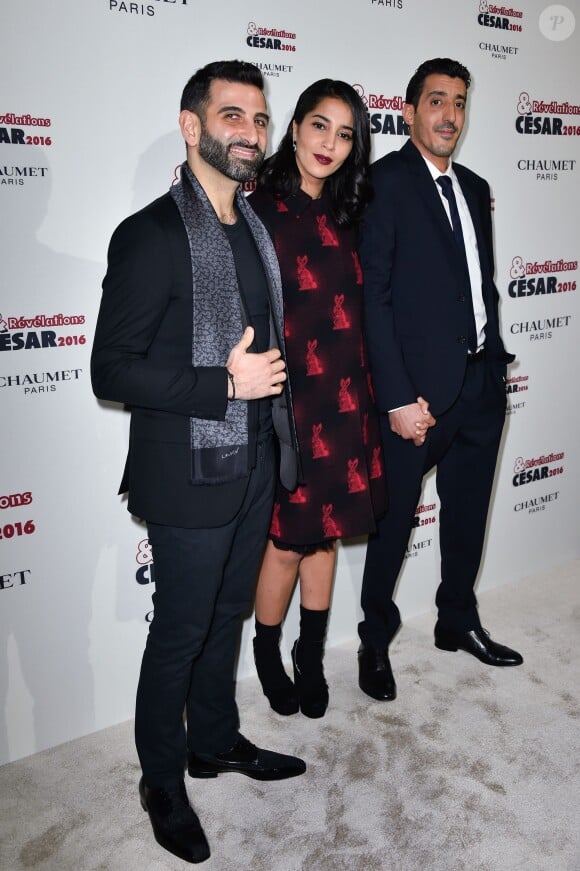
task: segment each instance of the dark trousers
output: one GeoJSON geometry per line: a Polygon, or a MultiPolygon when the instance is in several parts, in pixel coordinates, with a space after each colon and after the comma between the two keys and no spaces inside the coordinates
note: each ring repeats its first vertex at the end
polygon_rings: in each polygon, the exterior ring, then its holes
{"type": "Polygon", "coordinates": [[[441,581],[435,598],[441,624],[450,629],[467,630],[480,627],[474,588],[482,554],[489,503],[505,414],[505,385],[498,368],[484,356],[476,361],[468,363],[461,392],[452,407],[438,417],[436,425],[429,430],[425,444],[419,448],[390,431],[388,416],[380,416],[389,498],[389,512],[377,525],[377,533],[369,538],[365,564],[361,597],[364,619],[359,625],[359,634],[364,645],[383,649],[390,643],[400,625],[400,613],[393,600],[394,591],[406,550],[424,475],[436,464],[436,485],[441,505],[440,516],[441,581]]]}
{"type": "Polygon", "coordinates": [[[147,524],[155,568],[154,616],[151,624],[143,657],[137,695],[135,725],[136,743],[145,781],[150,786],[169,785],[182,778],[187,750],[210,753],[225,751],[235,743],[239,726],[239,718],[234,696],[234,670],[242,618],[252,607],[255,583],[271,517],[275,481],[274,452],[272,438],[258,444],[258,457],[240,510],[232,521],[219,528],[189,529],[147,524]],[[187,713],[187,735],[184,723],[184,708],[187,713]]]}

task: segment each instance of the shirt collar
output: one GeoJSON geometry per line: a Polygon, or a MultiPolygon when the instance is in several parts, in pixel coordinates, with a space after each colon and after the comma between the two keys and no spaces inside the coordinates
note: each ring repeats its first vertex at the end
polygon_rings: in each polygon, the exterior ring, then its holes
{"type": "Polygon", "coordinates": [[[456,177],[453,168],[452,161],[449,159],[447,168],[445,172],[441,172],[441,170],[433,164],[430,160],[426,158],[421,153],[421,157],[422,157],[435,183],[439,177],[443,175],[447,176],[451,178],[452,182],[456,181],[456,177]]]}

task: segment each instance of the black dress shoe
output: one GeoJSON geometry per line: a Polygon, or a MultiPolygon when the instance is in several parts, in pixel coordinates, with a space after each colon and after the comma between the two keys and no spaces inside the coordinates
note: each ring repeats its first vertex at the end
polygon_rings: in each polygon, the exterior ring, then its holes
{"type": "Polygon", "coordinates": [[[397,694],[396,685],[388,655],[388,649],[381,650],[371,647],[365,647],[362,643],[358,651],[359,673],[359,687],[369,696],[380,701],[394,700],[397,694]]]}
{"type": "Polygon", "coordinates": [[[319,718],[325,715],[329,701],[329,692],[327,683],[324,676],[322,663],[323,651],[323,642],[310,643],[305,645],[309,654],[298,664],[302,651],[300,638],[294,642],[291,653],[294,676],[294,682],[298,696],[300,711],[306,716],[312,718],[319,718]]]}
{"type": "Polygon", "coordinates": [[[516,651],[495,642],[491,638],[489,632],[482,628],[466,631],[459,631],[443,628],[438,621],[435,627],[435,646],[440,649],[450,651],[464,650],[486,664],[494,666],[516,666],[523,663],[523,657],[516,651]]]}
{"type": "Polygon", "coordinates": [[[188,753],[188,771],[190,776],[200,778],[212,778],[223,772],[238,772],[257,780],[268,781],[285,779],[303,774],[307,768],[304,761],[296,757],[281,754],[258,748],[241,735],[239,735],[233,747],[228,751],[216,754],[188,753]]]}
{"type": "Polygon", "coordinates": [[[148,788],[142,777],[138,786],[142,808],[148,812],[156,840],[162,847],[185,861],[192,863],[201,863],[210,857],[210,849],[199,820],[190,805],[183,781],[181,781],[172,788],[148,788]]]}

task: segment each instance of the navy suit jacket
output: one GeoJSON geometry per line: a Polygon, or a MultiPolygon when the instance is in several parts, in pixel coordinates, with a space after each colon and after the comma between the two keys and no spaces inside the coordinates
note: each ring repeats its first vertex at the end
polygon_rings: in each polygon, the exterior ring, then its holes
{"type": "MultiPolygon", "coordinates": [[[[381,413],[414,402],[420,394],[429,402],[432,413],[437,416],[450,407],[459,394],[463,381],[467,359],[468,309],[470,298],[466,290],[465,266],[454,239],[450,223],[432,177],[419,151],[409,140],[399,151],[390,153],[372,166],[374,198],[363,215],[360,239],[360,257],[364,275],[365,320],[368,349],[377,404],[381,413]]],[[[485,347],[499,378],[505,375],[506,364],[514,358],[505,351],[499,330],[497,289],[494,283],[494,266],[490,194],[487,182],[463,166],[454,163],[453,167],[468,205],[476,234],[482,277],[482,288],[487,317],[485,347]]]]}

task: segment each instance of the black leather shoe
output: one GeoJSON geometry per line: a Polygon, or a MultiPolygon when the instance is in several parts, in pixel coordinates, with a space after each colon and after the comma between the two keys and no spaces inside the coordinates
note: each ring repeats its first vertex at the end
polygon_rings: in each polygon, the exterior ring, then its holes
{"type": "Polygon", "coordinates": [[[174,788],[148,788],[142,777],[138,786],[142,808],[148,812],[156,840],[162,847],[185,861],[192,863],[201,863],[210,857],[210,849],[199,820],[190,805],[183,781],[179,782],[174,788]]]}
{"type": "Polygon", "coordinates": [[[296,757],[281,754],[258,748],[241,735],[239,735],[233,747],[227,752],[215,754],[188,753],[188,771],[190,776],[200,778],[212,778],[223,772],[238,772],[257,780],[266,781],[280,780],[304,774],[306,767],[304,761],[296,757]]]}
{"type": "Polygon", "coordinates": [[[310,668],[304,667],[300,668],[297,661],[300,657],[299,649],[300,639],[295,641],[291,653],[294,677],[294,682],[298,696],[300,711],[306,716],[312,718],[319,718],[325,715],[329,701],[329,692],[327,683],[324,676],[322,663],[323,649],[323,643],[310,644],[310,648],[315,648],[315,655],[306,660],[310,664],[310,668]]]}
{"type": "Polygon", "coordinates": [[[450,651],[464,650],[486,664],[494,666],[516,666],[523,663],[523,657],[516,651],[495,642],[491,638],[489,632],[482,628],[466,631],[458,631],[444,628],[437,622],[435,628],[435,646],[440,649],[450,651]]]}
{"type": "Polygon", "coordinates": [[[387,701],[394,700],[397,694],[396,685],[388,655],[388,649],[381,650],[361,645],[358,652],[359,672],[359,687],[369,696],[380,701],[387,701]]]}

